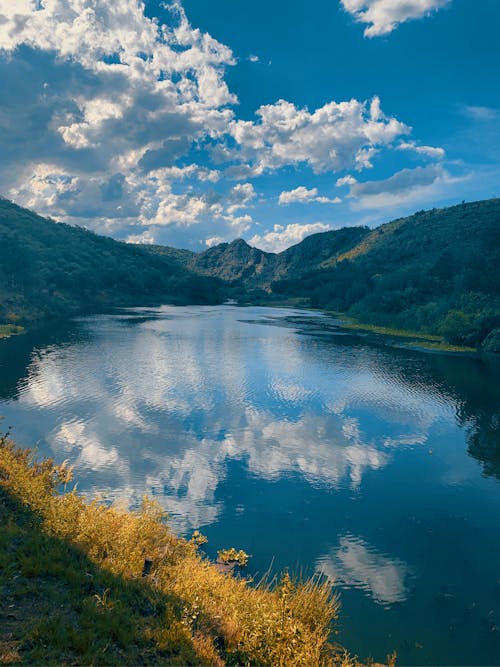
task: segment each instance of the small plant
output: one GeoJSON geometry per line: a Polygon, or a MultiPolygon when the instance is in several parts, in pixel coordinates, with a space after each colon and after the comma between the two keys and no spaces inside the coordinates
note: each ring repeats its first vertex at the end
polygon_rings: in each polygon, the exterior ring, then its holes
{"type": "Polygon", "coordinates": [[[218,550],[218,556],[219,560],[225,564],[234,563],[241,567],[245,567],[248,563],[249,557],[250,557],[245,551],[241,550],[238,551],[233,547],[229,549],[218,550]]]}
{"type": "Polygon", "coordinates": [[[202,545],[208,542],[208,538],[197,530],[195,530],[192,535],[191,538],[190,542],[197,548],[202,545]]]}

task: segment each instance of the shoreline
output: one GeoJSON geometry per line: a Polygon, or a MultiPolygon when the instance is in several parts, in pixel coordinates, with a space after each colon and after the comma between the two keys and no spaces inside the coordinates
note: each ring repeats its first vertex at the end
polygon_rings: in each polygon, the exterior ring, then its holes
{"type": "Polygon", "coordinates": [[[332,317],[338,321],[338,329],[347,331],[355,335],[372,335],[376,337],[381,337],[388,342],[391,347],[403,348],[431,353],[444,353],[458,355],[478,355],[481,351],[473,347],[453,345],[444,341],[443,337],[436,334],[393,328],[386,326],[376,325],[362,322],[344,313],[311,307],[301,303],[295,303],[291,300],[285,300],[280,302],[272,303],[240,304],[244,306],[258,305],[263,307],[310,311],[332,317]],[[405,339],[409,342],[401,343],[390,339],[405,339]]]}
{"type": "Polygon", "coordinates": [[[25,327],[19,325],[7,324],[0,324],[0,340],[8,339],[10,337],[24,333],[26,331],[25,327]]]}
{"type": "Polygon", "coordinates": [[[342,313],[338,313],[323,311],[329,314],[333,315],[339,319],[341,323],[341,328],[356,332],[356,331],[370,333],[380,336],[407,339],[411,340],[405,345],[396,345],[399,347],[405,347],[409,349],[416,349],[429,352],[444,352],[454,354],[477,354],[478,350],[472,347],[453,345],[445,342],[441,336],[435,334],[431,334],[403,329],[399,329],[383,326],[369,324],[360,322],[356,319],[342,313]]]}

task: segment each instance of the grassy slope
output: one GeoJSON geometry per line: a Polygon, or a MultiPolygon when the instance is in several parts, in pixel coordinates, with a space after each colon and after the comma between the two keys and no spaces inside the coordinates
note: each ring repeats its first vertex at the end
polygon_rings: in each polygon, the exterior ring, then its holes
{"type": "Polygon", "coordinates": [[[0,438],[0,616],[0,664],[69,664],[264,665],[332,665],[349,667],[355,664],[340,647],[329,644],[330,624],[339,606],[329,584],[310,581],[303,584],[293,583],[286,574],[275,588],[250,586],[248,581],[221,572],[199,555],[195,541],[188,542],[173,535],[161,520],[161,513],[156,505],[146,502],[141,512],[129,514],[94,503],[87,503],[75,493],[58,493],[57,488],[71,479],[67,468],[47,461],[37,465],[29,452],[17,449],[6,437],[0,438]],[[141,577],[145,558],[152,559],[152,571],[147,577],[141,577]]]}

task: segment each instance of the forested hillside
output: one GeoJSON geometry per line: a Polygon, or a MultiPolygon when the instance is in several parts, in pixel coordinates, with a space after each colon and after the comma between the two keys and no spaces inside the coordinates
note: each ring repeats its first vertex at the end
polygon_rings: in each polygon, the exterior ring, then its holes
{"type": "Polygon", "coordinates": [[[291,275],[271,283],[273,295],[307,297],[311,306],[344,312],[365,322],[387,326],[439,333],[452,343],[474,345],[485,342],[490,349],[500,349],[500,198],[437,210],[423,211],[378,227],[363,237],[361,241],[349,250],[332,256],[298,279],[291,275]]]}
{"type": "Polygon", "coordinates": [[[45,219],[4,199],[0,199],[0,323],[27,323],[49,317],[56,317],[118,305],[141,305],[167,303],[216,303],[222,298],[220,291],[222,283],[216,279],[201,277],[180,266],[175,260],[167,256],[152,254],[142,247],[118,242],[83,229],[45,219]]]}

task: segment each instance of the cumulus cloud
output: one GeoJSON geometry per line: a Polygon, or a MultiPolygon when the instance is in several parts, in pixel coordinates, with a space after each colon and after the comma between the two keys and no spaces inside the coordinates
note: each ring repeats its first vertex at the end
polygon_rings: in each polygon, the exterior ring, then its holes
{"type": "Polygon", "coordinates": [[[367,37],[374,37],[389,34],[402,23],[412,19],[418,19],[428,15],[442,8],[452,0],[340,0],[341,6],[358,22],[368,24],[363,33],[367,37]]]}
{"type": "MultiPolygon", "coordinates": [[[[155,208],[165,182],[189,179],[214,183],[220,178],[217,170],[193,164],[177,164],[196,142],[218,137],[234,114],[227,106],[237,101],[224,82],[224,68],[234,62],[231,51],[208,35],[191,27],[180,5],[172,4],[169,25],[161,25],[145,16],[143,5],[135,0],[126,0],[118,4],[107,0],[96,3],[89,0],[48,0],[42,3],[26,0],[14,4],[6,0],[0,0],[0,79],[2,86],[12,91],[5,103],[0,135],[3,153],[2,176],[11,196],[21,203],[55,216],[90,221],[95,216],[125,220],[127,211],[142,223],[148,220],[150,210],[155,208]],[[109,196],[111,189],[105,185],[110,175],[115,180],[114,197],[109,196]]],[[[191,220],[196,209],[205,210],[205,202],[200,195],[184,214],[178,213],[183,201],[169,192],[162,208],[172,209],[182,225],[191,220]]]]}
{"type": "Polygon", "coordinates": [[[231,205],[227,209],[229,214],[232,214],[239,209],[247,207],[255,197],[256,195],[253,185],[250,183],[246,183],[242,184],[238,184],[232,188],[228,198],[231,205]]]}
{"type": "Polygon", "coordinates": [[[283,205],[295,203],[308,203],[313,202],[325,204],[336,204],[341,202],[340,198],[336,197],[333,199],[323,196],[319,196],[317,188],[308,189],[302,185],[290,191],[283,191],[279,196],[279,204],[283,205]]]}
{"type": "Polygon", "coordinates": [[[356,198],[355,208],[381,208],[426,201],[439,199],[448,185],[458,182],[466,177],[454,177],[440,164],[432,164],[425,167],[417,167],[413,169],[404,169],[397,172],[385,180],[361,182],[356,181],[350,185],[350,197],[356,198]]]}
{"type": "Polygon", "coordinates": [[[281,99],[275,104],[262,106],[257,110],[258,122],[236,120],[230,121],[228,131],[238,146],[218,145],[214,151],[215,157],[221,161],[237,160],[246,164],[248,175],[259,175],[267,171],[273,171],[287,165],[308,164],[315,173],[334,172],[352,168],[360,170],[371,167],[371,160],[379,148],[391,145],[395,139],[410,132],[408,127],[394,118],[386,117],[381,110],[379,98],[375,97],[369,103],[353,100],[338,103],[331,102],[312,112],[281,99]]]}
{"type": "Polygon", "coordinates": [[[410,142],[403,142],[398,145],[398,150],[403,150],[415,152],[419,155],[423,155],[435,159],[441,159],[445,157],[445,152],[443,148],[416,144],[416,142],[412,141],[410,142]]]}
{"type": "Polygon", "coordinates": [[[341,187],[347,185],[351,185],[357,182],[357,180],[351,175],[347,175],[344,177],[340,177],[342,178],[337,179],[336,184],[337,187],[341,187]]]}
{"type": "MultiPolygon", "coordinates": [[[[254,223],[247,210],[258,203],[251,179],[287,167],[308,167],[316,173],[359,172],[370,167],[378,152],[401,143],[411,128],[382,112],[379,99],[330,102],[312,112],[284,100],[258,108],[255,120],[238,120],[234,107],[238,100],[225,83],[225,70],[236,62],[231,49],[190,24],[180,2],[169,3],[164,24],[145,15],[143,3],[133,0],[98,0],[0,0],[0,88],[10,92],[2,98],[0,129],[2,193],[18,203],[65,222],[76,223],[118,238],[196,247],[213,238],[229,239],[250,229],[254,223]],[[231,189],[226,183],[238,181],[231,189]]],[[[298,242],[305,234],[323,229],[317,224],[260,232],[263,243],[282,247],[282,241],[298,242]]],[[[279,204],[306,201],[325,204],[339,203],[339,199],[320,195],[316,188],[281,193],[279,204]]],[[[415,147],[417,153],[427,147],[415,147]]]]}
{"type": "Polygon", "coordinates": [[[312,234],[329,230],[330,226],[321,222],[305,224],[294,223],[284,226],[278,224],[274,225],[273,231],[261,235],[255,234],[249,241],[250,244],[268,252],[279,252],[290,246],[300,242],[307,236],[312,234]]]}

